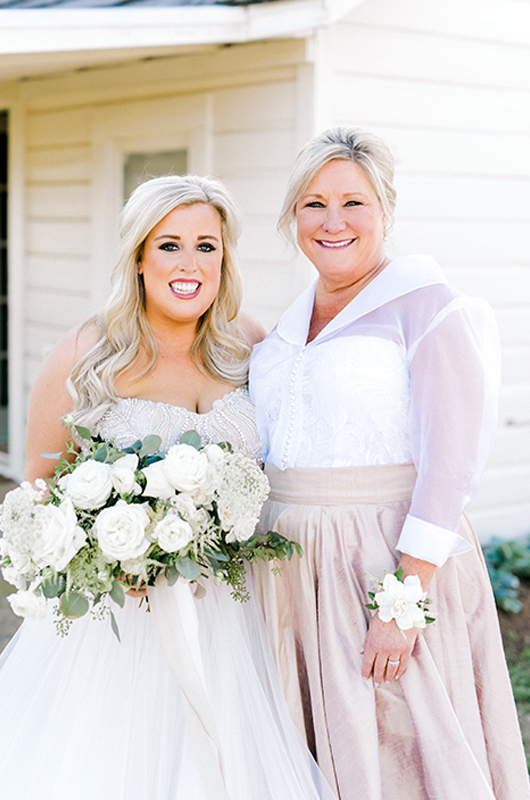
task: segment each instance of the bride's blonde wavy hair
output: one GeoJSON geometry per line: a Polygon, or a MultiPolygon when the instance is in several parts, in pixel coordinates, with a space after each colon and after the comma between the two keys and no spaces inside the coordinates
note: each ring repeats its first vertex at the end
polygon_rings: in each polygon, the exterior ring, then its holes
{"type": "Polygon", "coordinates": [[[213,303],[198,321],[196,335],[191,350],[191,356],[198,369],[214,378],[236,386],[244,385],[247,381],[250,347],[237,337],[236,320],[240,309],[242,293],[241,279],[235,260],[235,249],[240,230],[239,212],[224,186],[217,179],[194,176],[167,176],[147,181],[136,188],[121,213],[121,248],[111,277],[112,291],[103,313],[86,324],[96,323],[100,330],[100,338],[75,366],[67,382],[76,422],[90,428],[116,400],[114,380],[136,362],[142,342],[148,354],[148,363],[142,374],[149,374],[157,366],[158,348],[146,316],[144,283],[138,269],[147,236],[157,223],[178,206],[202,203],[210,205],[218,211],[221,219],[223,254],[219,291],[213,303]]]}

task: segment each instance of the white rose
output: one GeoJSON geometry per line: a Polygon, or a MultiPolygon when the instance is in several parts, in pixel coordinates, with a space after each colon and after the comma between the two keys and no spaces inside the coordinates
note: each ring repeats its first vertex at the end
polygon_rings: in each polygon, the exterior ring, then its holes
{"type": "Polygon", "coordinates": [[[226,542],[245,541],[251,537],[255,530],[258,521],[258,517],[248,514],[241,514],[238,518],[226,537],[226,542]]]}
{"type": "Polygon", "coordinates": [[[177,514],[169,513],[155,526],[155,535],[161,548],[167,552],[177,552],[189,544],[193,537],[193,532],[189,523],[182,519],[177,514]]]}
{"type": "Polygon", "coordinates": [[[2,573],[4,580],[16,587],[18,589],[26,589],[26,579],[14,566],[10,565],[6,566],[2,569],[2,573]]]}
{"type": "Polygon", "coordinates": [[[19,616],[35,620],[45,618],[47,607],[46,600],[42,597],[37,595],[31,591],[19,591],[16,593],[8,596],[7,599],[11,606],[14,613],[19,616]]]}
{"type": "Polygon", "coordinates": [[[9,556],[11,563],[19,573],[28,573],[31,569],[31,560],[28,554],[20,550],[14,544],[9,544],[6,554],[9,556]]]}
{"type": "Polygon", "coordinates": [[[210,522],[210,517],[208,513],[204,508],[199,508],[196,513],[191,520],[192,526],[202,532],[206,530],[210,522]]]}
{"type": "Polygon", "coordinates": [[[124,572],[129,575],[139,576],[141,580],[147,581],[147,558],[145,554],[137,558],[131,559],[125,559],[120,562],[124,572]]]}
{"type": "Polygon", "coordinates": [[[134,493],[138,495],[141,491],[140,485],[136,482],[136,477],[135,472],[138,465],[138,456],[134,454],[128,454],[114,462],[112,467],[111,478],[114,489],[121,495],[134,493]]]}
{"type": "Polygon", "coordinates": [[[227,531],[237,523],[238,513],[237,505],[225,498],[224,502],[218,501],[218,512],[223,530],[227,531]]]}
{"type": "Polygon", "coordinates": [[[60,479],[59,484],[67,496],[71,498],[75,506],[81,509],[96,509],[102,506],[110,496],[113,487],[112,480],[112,466],[91,459],[82,463],[72,472],[60,479]]]}
{"type": "Polygon", "coordinates": [[[426,627],[424,612],[417,604],[423,598],[423,592],[419,576],[407,576],[402,584],[393,574],[386,574],[383,582],[383,591],[375,594],[375,601],[379,606],[379,617],[384,622],[389,622],[394,619],[401,630],[407,630],[413,627],[422,628],[426,627]]]}
{"type": "Polygon", "coordinates": [[[214,464],[208,463],[206,474],[202,483],[197,489],[191,493],[196,505],[208,505],[213,499],[220,482],[219,474],[214,464]]]}
{"type": "Polygon", "coordinates": [[[185,519],[188,521],[194,517],[197,511],[196,505],[191,495],[185,493],[181,493],[174,496],[171,502],[171,506],[185,519]]]}
{"type": "Polygon", "coordinates": [[[170,484],[179,491],[192,493],[199,490],[208,472],[208,460],[205,454],[200,452],[190,445],[180,444],[170,448],[165,459],[162,463],[165,475],[170,484]]]}
{"type": "Polygon", "coordinates": [[[106,558],[111,561],[134,559],[144,554],[150,545],[145,535],[146,529],[150,522],[149,517],[142,505],[137,504],[129,505],[123,500],[119,500],[115,506],[102,510],[97,517],[94,526],[94,531],[97,537],[100,548],[106,558]]]}
{"type": "Polygon", "coordinates": [[[146,478],[147,483],[143,493],[145,497],[152,497],[164,500],[174,497],[175,493],[175,489],[168,481],[165,474],[162,461],[158,461],[146,467],[142,471],[146,478]]]}
{"type": "Polygon", "coordinates": [[[33,549],[33,559],[38,566],[49,566],[58,572],[64,569],[86,541],[86,534],[78,524],[72,499],[66,498],[58,507],[53,505],[41,506],[37,509],[40,528],[35,538],[33,549]]]}
{"type": "Polygon", "coordinates": [[[208,458],[209,462],[217,466],[225,459],[225,452],[219,445],[215,444],[210,444],[205,447],[203,451],[208,458]]]}

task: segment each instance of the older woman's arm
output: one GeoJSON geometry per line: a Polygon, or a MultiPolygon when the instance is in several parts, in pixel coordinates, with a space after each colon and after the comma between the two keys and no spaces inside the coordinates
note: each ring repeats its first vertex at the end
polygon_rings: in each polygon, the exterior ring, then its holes
{"type": "MultiPolygon", "coordinates": [[[[447,559],[468,551],[472,546],[457,533],[462,513],[476,493],[490,450],[496,425],[500,362],[497,330],[491,309],[483,302],[457,297],[431,322],[423,334],[414,341],[409,349],[411,386],[411,445],[418,476],[410,508],[397,547],[403,553],[400,563],[406,575],[418,575],[426,592],[437,567],[441,568],[447,559]]],[[[402,676],[418,633],[413,629],[403,634],[394,622],[384,623],[375,614],[364,644],[363,676],[373,675],[374,683],[402,676]],[[399,665],[388,667],[388,661],[400,661],[399,665]]]]}

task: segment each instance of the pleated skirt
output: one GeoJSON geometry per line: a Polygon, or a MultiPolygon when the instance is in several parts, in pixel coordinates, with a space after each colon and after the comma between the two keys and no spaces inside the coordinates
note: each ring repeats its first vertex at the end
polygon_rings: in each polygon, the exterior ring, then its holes
{"type": "Polygon", "coordinates": [[[306,470],[266,468],[272,489],[260,523],[263,530],[273,529],[303,545],[303,558],[294,557],[275,575],[267,565],[255,569],[257,587],[290,713],[340,800],[528,800],[530,793],[526,763],[498,625],[497,614],[484,560],[473,530],[464,517],[458,533],[474,545],[472,551],[449,559],[436,573],[429,590],[438,621],[419,634],[409,666],[399,682],[385,683],[378,689],[361,677],[362,647],[372,613],[365,608],[373,579],[395,570],[400,557],[396,545],[409,507],[416,476],[413,465],[306,470]]]}

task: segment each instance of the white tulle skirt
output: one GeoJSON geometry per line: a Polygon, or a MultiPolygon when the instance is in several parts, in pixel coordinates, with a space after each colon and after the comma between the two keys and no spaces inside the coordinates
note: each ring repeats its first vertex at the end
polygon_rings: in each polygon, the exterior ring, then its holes
{"type": "Polygon", "coordinates": [[[108,618],[100,622],[88,616],[76,621],[65,639],[57,635],[51,613],[44,621],[26,621],[0,658],[0,795],[3,800],[129,800],[134,797],[151,800],[331,800],[332,796],[291,722],[280,691],[257,602],[242,604],[232,599],[226,586],[209,586],[205,597],[196,600],[187,583],[179,582],[172,589],[155,587],[149,614],[137,599],[127,598],[124,608],[115,610],[122,643],[117,641],[108,618]],[[194,709],[193,687],[182,689],[175,676],[182,667],[197,684],[201,698],[194,709]],[[170,641],[176,618],[182,643],[170,641]],[[183,665],[172,665],[171,646],[183,665]],[[218,769],[212,773],[209,766],[216,760],[218,769]],[[223,786],[214,786],[219,774],[223,786]]]}

